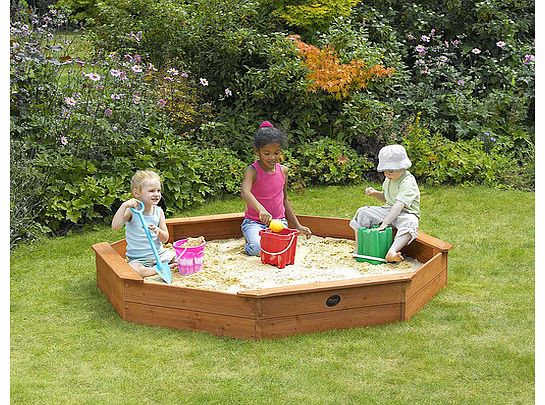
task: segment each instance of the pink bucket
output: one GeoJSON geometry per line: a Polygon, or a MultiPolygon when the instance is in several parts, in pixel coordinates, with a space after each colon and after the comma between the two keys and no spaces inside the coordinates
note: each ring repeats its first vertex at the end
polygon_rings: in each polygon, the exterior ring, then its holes
{"type": "Polygon", "coordinates": [[[183,246],[187,239],[183,239],[174,242],[173,247],[176,253],[176,256],[178,260],[178,270],[180,274],[185,275],[192,274],[201,270],[203,264],[204,256],[204,250],[206,242],[199,246],[189,247],[185,247],[183,246]]]}

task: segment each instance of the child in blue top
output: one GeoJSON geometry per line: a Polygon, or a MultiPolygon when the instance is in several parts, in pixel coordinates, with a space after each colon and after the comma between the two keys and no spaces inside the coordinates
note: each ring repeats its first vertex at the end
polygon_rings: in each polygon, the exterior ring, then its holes
{"type": "Polygon", "coordinates": [[[355,230],[356,247],[357,246],[358,228],[363,227],[369,228],[374,225],[380,225],[378,229],[382,230],[391,224],[397,231],[394,240],[385,258],[388,262],[400,262],[404,259],[400,252],[402,248],[409,244],[417,237],[420,215],[420,192],[416,180],[412,174],[406,170],[412,165],[407,155],[405,148],[401,145],[389,145],[380,150],[377,171],[384,173],[383,191],[378,191],[371,187],[367,187],[365,193],[376,198],[385,203],[383,206],[367,206],[359,208],[349,226],[355,230]]]}
{"type": "Polygon", "coordinates": [[[122,203],[112,219],[112,229],[118,229],[125,225],[126,229],[126,256],[131,267],[144,278],[156,274],[156,260],[140,220],[132,214],[131,207],[139,208],[140,200],[144,205],[144,218],[152,235],[153,241],[162,262],[168,262],[171,268],[176,267],[176,259],[174,250],[165,248],[162,244],[168,241],[169,235],[163,210],[158,205],[161,198],[161,181],[159,176],[150,170],[136,172],[131,181],[131,190],[134,197],[122,203]]]}
{"type": "Polygon", "coordinates": [[[263,121],[256,133],[254,140],[254,149],[259,159],[246,168],[241,188],[241,198],[246,202],[247,206],[244,219],[241,226],[242,232],[246,239],[245,252],[249,255],[261,255],[259,230],[267,228],[272,219],[279,219],[286,227],[290,223],[300,232],[308,237],[312,234],[311,229],[300,224],[294,213],[287,196],[287,188],[288,168],[280,164],[279,160],[282,153],[282,148],[287,142],[286,135],[280,130],[276,128],[268,121],[263,121]]]}

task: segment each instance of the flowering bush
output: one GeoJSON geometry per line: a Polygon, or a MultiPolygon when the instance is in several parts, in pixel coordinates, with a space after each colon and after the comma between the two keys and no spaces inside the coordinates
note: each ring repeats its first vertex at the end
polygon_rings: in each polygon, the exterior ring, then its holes
{"type": "Polygon", "coordinates": [[[109,54],[106,58],[95,61],[85,61],[66,53],[66,43],[53,34],[53,29],[63,23],[63,16],[54,10],[42,17],[31,16],[28,21],[14,21],[11,26],[11,123],[12,155],[18,159],[12,162],[11,194],[12,224],[12,241],[19,240],[48,229],[60,232],[111,214],[114,206],[127,196],[131,175],[139,168],[154,168],[165,177],[165,189],[172,193],[168,212],[202,201],[208,196],[234,192],[233,184],[238,183],[242,170],[221,174],[222,181],[209,185],[206,176],[219,180],[225,157],[234,159],[231,166],[243,165],[231,152],[213,148],[205,153],[185,142],[176,129],[187,129],[198,124],[193,120],[201,116],[200,84],[194,83],[187,73],[174,67],[160,71],[138,54],[109,54]],[[177,184],[186,173],[183,188],[177,184]],[[188,106],[185,117],[178,112],[188,106]]]}

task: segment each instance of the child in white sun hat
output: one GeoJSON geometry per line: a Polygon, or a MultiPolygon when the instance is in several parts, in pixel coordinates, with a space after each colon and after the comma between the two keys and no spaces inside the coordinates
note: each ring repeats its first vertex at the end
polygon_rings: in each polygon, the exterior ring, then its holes
{"type": "Polygon", "coordinates": [[[373,196],[386,204],[382,206],[365,206],[358,209],[354,217],[350,222],[350,227],[354,229],[357,243],[358,228],[379,225],[379,231],[390,225],[394,227],[397,231],[393,242],[385,257],[388,262],[400,262],[404,259],[400,251],[417,237],[420,214],[420,193],[415,177],[407,170],[412,164],[408,157],[405,148],[401,145],[390,145],[382,148],[379,153],[379,163],[376,170],[384,173],[385,179],[381,191],[377,191],[372,186],[365,189],[366,195],[373,196]]]}

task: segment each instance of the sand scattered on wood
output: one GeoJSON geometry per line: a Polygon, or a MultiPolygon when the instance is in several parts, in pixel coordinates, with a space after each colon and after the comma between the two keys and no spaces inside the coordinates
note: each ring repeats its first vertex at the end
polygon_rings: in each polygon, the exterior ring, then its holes
{"type": "MultiPolygon", "coordinates": [[[[334,238],[313,236],[309,239],[300,236],[297,242],[295,263],[282,269],[266,264],[261,263],[260,257],[249,257],[244,252],[245,238],[207,241],[203,267],[201,271],[190,275],[182,275],[174,270],[172,285],[236,293],[243,290],[257,289],[358,278],[372,276],[413,272],[423,265],[414,258],[406,257],[405,261],[395,264],[389,263],[378,265],[362,262],[356,262],[352,256],[354,249],[354,241],[334,238]]],[[[162,283],[159,275],[144,278],[144,282],[162,283]]]]}

